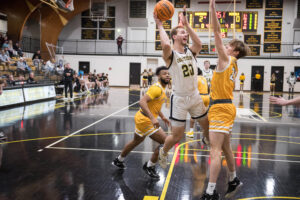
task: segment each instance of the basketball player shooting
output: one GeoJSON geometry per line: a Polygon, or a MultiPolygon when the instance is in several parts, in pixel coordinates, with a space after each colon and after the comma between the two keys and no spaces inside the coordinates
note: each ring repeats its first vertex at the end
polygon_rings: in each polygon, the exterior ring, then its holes
{"type": "Polygon", "coordinates": [[[171,44],[168,36],[163,27],[162,21],[157,16],[159,9],[154,12],[154,18],[159,30],[161,41],[162,51],[162,56],[168,68],[173,81],[173,89],[171,97],[171,103],[170,114],[172,134],[167,137],[163,148],[160,148],[159,157],[159,162],[162,168],[166,168],[167,164],[167,153],[173,146],[181,140],[184,135],[185,127],[184,127],[188,112],[191,116],[191,117],[199,122],[203,129],[204,134],[208,139],[208,127],[207,110],[199,93],[197,85],[197,64],[196,57],[202,48],[202,44],[195,32],[189,24],[186,15],[186,8],[185,6],[180,16],[180,21],[183,26],[177,26],[171,30],[171,38],[173,42],[173,49],[171,48],[171,44]],[[187,43],[189,35],[193,43],[189,48],[187,43]]]}

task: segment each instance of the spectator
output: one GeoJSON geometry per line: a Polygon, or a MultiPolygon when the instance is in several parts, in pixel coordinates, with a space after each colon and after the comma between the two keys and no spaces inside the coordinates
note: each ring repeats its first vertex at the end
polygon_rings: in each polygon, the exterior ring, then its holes
{"type": "Polygon", "coordinates": [[[4,42],[4,37],[2,33],[0,33],[0,46],[1,48],[4,42]]]}
{"type": "Polygon", "coordinates": [[[122,54],[122,44],[124,40],[122,36],[120,34],[119,37],[117,39],[118,53],[118,54],[122,54]]]}
{"type": "Polygon", "coordinates": [[[22,72],[24,74],[27,72],[25,71],[31,72],[31,69],[27,64],[23,57],[21,57],[17,63],[17,70],[18,72],[22,72]]]}
{"type": "Polygon", "coordinates": [[[0,59],[0,63],[5,64],[7,67],[8,70],[9,66],[11,63],[9,56],[6,55],[4,50],[1,50],[0,59]]]}
{"type": "Polygon", "coordinates": [[[54,72],[55,68],[55,59],[51,58],[51,59],[47,61],[44,69],[45,71],[45,75],[49,74],[54,72]]]}
{"type": "Polygon", "coordinates": [[[11,58],[11,55],[7,47],[5,47],[4,50],[5,54],[10,58],[11,58]]]}
{"type": "Polygon", "coordinates": [[[40,50],[37,50],[36,54],[35,52],[32,58],[33,61],[36,57],[37,55],[39,60],[40,58],[41,60],[41,57],[40,50]]]}
{"type": "Polygon", "coordinates": [[[18,79],[19,80],[15,81],[15,85],[23,85],[25,82],[26,84],[25,79],[23,75],[19,75],[18,79]]]}
{"type": "Polygon", "coordinates": [[[67,99],[68,95],[68,90],[69,88],[70,96],[71,100],[73,100],[73,89],[72,82],[74,73],[73,68],[72,70],[69,63],[67,63],[65,64],[64,75],[65,91],[65,100],[67,99]]]}
{"type": "Polygon", "coordinates": [[[64,74],[64,69],[63,65],[59,65],[61,64],[57,65],[56,70],[57,74],[61,76],[64,74]]]}
{"type": "Polygon", "coordinates": [[[287,82],[289,85],[289,95],[292,94],[293,96],[294,91],[294,87],[296,83],[296,79],[295,74],[294,72],[291,72],[289,77],[287,78],[287,82]]]}
{"type": "Polygon", "coordinates": [[[41,61],[38,57],[37,55],[32,61],[33,61],[33,65],[39,70],[40,70],[41,61]]]}
{"type": "Polygon", "coordinates": [[[29,77],[27,81],[27,84],[37,84],[37,81],[34,80],[34,74],[32,71],[29,75],[29,77]]]}
{"type": "Polygon", "coordinates": [[[13,47],[13,43],[12,40],[9,40],[8,43],[8,51],[11,58],[13,57],[17,57],[17,52],[15,51],[13,47]]]}
{"type": "Polygon", "coordinates": [[[257,70],[255,75],[253,79],[254,79],[254,91],[256,91],[256,92],[261,90],[261,85],[260,87],[261,83],[260,85],[261,79],[261,75],[258,70],[257,70]]]}
{"type": "Polygon", "coordinates": [[[24,54],[23,53],[22,49],[20,47],[18,42],[16,43],[15,44],[13,48],[14,48],[14,49],[17,53],[19,57],[23,57],[24,54]]]}
{"type": "Polygon", "coordinates": [[[7,86],[12,87],[10,86],[15,86],[15,81],[13,75],[9,75],[9,77],[7,81],[6,82],[7,86]]]}
{"type": "Polygon", "coordinates": [[[2,46],[2,48],[8,48],[10,46],[8,44],[8,40],[5,40],[2,46]]]}
{"type": "Polygon", "coordinates": [[[2,95],[4,84],[4,80],[2,79],[0,79],[0,95],[2,95]]]}

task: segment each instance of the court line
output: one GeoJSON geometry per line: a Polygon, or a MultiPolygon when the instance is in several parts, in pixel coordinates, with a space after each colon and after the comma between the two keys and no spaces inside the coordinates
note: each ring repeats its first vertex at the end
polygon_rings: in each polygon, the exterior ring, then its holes
{"type": "MultiPolygon", "coordinates": [[[[64,147],[50,147],[48,149],[60,150],[64,150],[83,151],[88,151],[107,152],[122,152],[122,150],[108,149],[102,149],[86,148],[82,148],[64,147]]],[[[264,161],[283,162],[300,163],[300,159],[299,161],[287,160],[273,159],[255,158],[249,158],[237,157],[235,156],[234,158],[250,160],[264,161]]],[[[147,154],[151,154],[154,152],[152,151],[131,151],[131,153],[147,154]]],[[[192,142],[198,141],[199,140],[195,140],[185,143],[181,143],[184,145],[177,145],[181,147],[182,146],[192,142]]],[[[197,155],[197,157],[210,157],[210,155],[197,155]]],[[[176,151],[175,149],[175,153],[171,152],[167,153],[170,155],[174,155],[172,156],[177,155],[176,151]]],[[[194,156],[194,154],[182,154],[180,155],[187,156],[194,156]]],[[[173,160],[172,160],[169,171],[172,169],[173,170],[174,165],[172,166],[173,160]]],[[[223,158],[225,158],[225,156],[220,156],[223,158]]],[[[176,161],[176,156],[175,157],[175,159],[176,161]]],[[[174,160],[174,164],[175,164],[175,162],[174,160]]],[[[172,158],[174,159],[174,157],[172,158]]],[[[168,176],[167,177],[168,179],[168,176]]]]}
{"type": "MultiPolygon", "coordinates": [[[[124,110],[138,103],[140,101],[136,101],[136,102],[117,111],[105,117],[100,119],[101,120],[97,120],[97,121],[92,123],[92,124],[86,126],[74,132],[55,142],[50,144],[51,145],[49,145],[44,148],[48,148],[59,143],[60,142],[61,142],[70,137],[88,128],[106,119],[124,110]]],[[[43,150],[41,149],[39,150],[37,151],[39,151],[43,150]]]]}

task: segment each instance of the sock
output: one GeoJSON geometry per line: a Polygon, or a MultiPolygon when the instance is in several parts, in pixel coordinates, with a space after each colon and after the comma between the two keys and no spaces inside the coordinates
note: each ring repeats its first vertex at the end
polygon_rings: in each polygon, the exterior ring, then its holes
{"type": "Polygon", "coordinates": [[[119,162],[120,161],[123,162],[125,158],[126,157],[122,157],[120,154],[118,157],[119,162]]]}
{"type": "Polygon", "coordinates": [[[190,128],[190,132],[193,132],[194,130],[194,128],[190,128]]]}
{"type": "Polygon", "coordinates": [[[156,163],[153,163],[150,159],[147,163],[147,167],[152,167],[156,165],[156,163]]]}
{"type": "Polygon", "coordinates": [[[233,181],[236,176],[236,171],[232,172],[229,172],[229,180],[230,182],[233,181]]]}
{"type": "Polygon", "coordinates": [[[210,195],[213,195],[216,185],[216,183],[210,183],[209,181],[207,188],[206,193],[210,195]]]}

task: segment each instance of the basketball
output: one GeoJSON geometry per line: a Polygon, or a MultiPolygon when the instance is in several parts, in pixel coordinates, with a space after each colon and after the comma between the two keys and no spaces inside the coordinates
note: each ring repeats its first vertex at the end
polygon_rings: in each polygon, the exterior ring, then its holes
{"type": "Polygon", "coordinates": [[[162,0],[158,2],[155,6],[154,12],[157,14],[158,19],[162,20],[160,21],[165,21],[170,19],[170,17],[171,19],[174,13],[174,7],[172,3],[170,1],[166,0],[162,0]]]}

